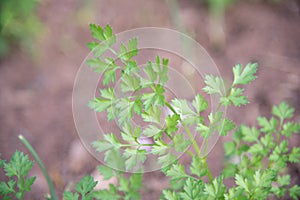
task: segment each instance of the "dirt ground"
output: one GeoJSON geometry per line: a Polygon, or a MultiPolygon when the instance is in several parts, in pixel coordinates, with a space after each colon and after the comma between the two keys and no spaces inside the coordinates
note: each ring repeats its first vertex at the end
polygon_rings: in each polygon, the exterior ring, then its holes
{"type": "MultiPolygon", "coordinates": [[[[16,136],[24,134],[41,157],[55,183],[59,196],[68,185],[88,173],[92,173],[99,162],[87,153],[82,147],[74,125],[72,113],[72,89],[76,73],[81,63],[89,52],[85,44],[92,40],[88,28],[88,23],[108,24],[112,26],[115,33],[134,28],[147,26],[175,28],[164,0],[135,0],[129,1],[113,0],[107,1],[51,0],[43,0],[38,11],[44,25],[36,53],[36,57],[32,58],[17,49],[6,58],[0,61],[0,147],[1,157],[7,160],[17,148],[27,152],[16,136]]],[[[240,2],[230,7],[225,14],[224,25],[225,44],[222,49],[215,47],[209,40],[209,21],[207,7],[195,0],[183,0],[179,2],[180,8],[179,18],[183,23],[188,33],[196,39],[209,53],[217,65],[222,75],[228,79],[232,78],[231,69],[236,63],[246,64],[251,61],[255,61],[259,63],[258,79],[246,89],[250,102],[250,106],[229,110],[229,116],[239,124],[244,123],[255,126],[255,116],[262,115],[270,116],[271,106],[285,100],[296,108],[299,122],[300,99],[300,5],[296,0],[287,0],[280,3],[252,2],[240,2]]],[[[162,188],[169,182],[158,171],[145,175],[144,182],[143,199],[158,199],[162,188]]],[[[39,168],[35,165],[31,175],[39,176],[31,192],[25,199],[42,199],[47,190],[47,186],[39,168]]],[[[222,166],[220,162],[222,151],[222,141],[229,138],[224,138],[218,142],[210,156],[209,163],[213,168],[214,175],[218,175],[222,166]]],[[[294,172],[299,175],[300,166],[293,166],[294,172]]],[[[292,141],[294,146],[299,144],[299,137],[292,141]]]]}

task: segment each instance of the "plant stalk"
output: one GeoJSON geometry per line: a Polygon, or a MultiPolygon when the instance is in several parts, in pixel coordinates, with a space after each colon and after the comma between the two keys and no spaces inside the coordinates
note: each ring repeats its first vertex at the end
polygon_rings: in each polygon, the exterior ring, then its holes
{"type": "Polygon", "coordinates": [[[39,166],[42,171],[43,174],[46,179],[50,192],[51,196],[51,200],[58,200],[53,183],[44,165],[38,155],[34,149],[31,145],[23,135],[20,135],[18,136],[21,141],[26,147],[35,159],[37,162],[39,166]]]}

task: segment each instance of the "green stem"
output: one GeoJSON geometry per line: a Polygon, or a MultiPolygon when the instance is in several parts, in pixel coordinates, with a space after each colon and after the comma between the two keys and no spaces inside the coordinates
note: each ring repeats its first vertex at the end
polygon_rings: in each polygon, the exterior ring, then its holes
{"type": "Polygon", "coordinates": [[[20,135],[18,136],[21,141],[26,147],[35,159],[37,162],[39,166],[42,171],[43,174],[46,179],[50,192],[51,196],[51,200],[58,200],[58,198],[55,192],[55,189],[50,177],[44,165],[36,152],[29,142],[26,139],[23,135],[20,135]]]}
{"type": "Polygon", "coordinates": [[[178,115],[174,108],[169,104],[170,103],[165,100],[165,104],[174,114],[178,115]]]}
{"type": "Polygon", "coordinates": [[[110,47],[109,46],[109,50],[114,54],[117,56],[118,56],[118,53],[115,51],[110,47]]]}
{"type": "Polygon", "coordinates": [[[207,176],[210,182],[212,183],[213,179],[212,173],[207,163],[206,156],[204,159],[204,165],[207,169],[207,176]]]}
{"type": "Polygon", "coordinates": [[[276,146],[280,145],[279,144],[280,139],[281,135],[282,134],[280,134],[282,130],[280,129],[282,129],[283,121],[284,120],[280,119],[280,122],[278,130],[276,132],[276,146]]]}
{"type": "Polygon", "coordinates": [[[186,125],[183,125],[184,130],[185,130],[189,137],[192,142],[193,148],[195,149],[196,153],[200,159],[201,157],[201,155],[199,146],[197,144],[195,139],[190,131],[186,125]]]}
{"type": "Polygon", "coordinates": [[[140,144],[121,144],[120,147],[131,147],[136,146],[134,147],[139,146],[155,146],[155,144],[144,144],[138,143],[140,144]]]}
{"type": "Polygon", "coordinates": [[[193,152],[192,152],[188,150],[185,152],[192,157],[194,157],[194,156],[193,152]]]}
{"type": "MultiPolygon", "coordinates": [[[[200,159],[201,157],[200,149],[195,140],[195,139],[187,126],[182,123],[182,125],[184,129],[188,135],[196,152],[199,157],[200,159]]],[[[165,104],[173,113],[178,115],[174,108],[165,100],[165,104]]],[[[182,122],[181,119],[180,121],[182,122]]]]}

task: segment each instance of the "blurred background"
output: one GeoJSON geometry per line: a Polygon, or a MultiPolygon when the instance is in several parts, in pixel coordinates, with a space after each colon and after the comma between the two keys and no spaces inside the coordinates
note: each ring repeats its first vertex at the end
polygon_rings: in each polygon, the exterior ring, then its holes
{"type": "MultiPolygon", "coordinates": [[[[72,88],[76,73],[89,51],[85,44],[92,40],[88,27],[91,22],[102,25],[110,24],[115,34],[133,28],[150,26],[172,28],[186,33],[200,43],[208,52],[216,63],[223,77],[228,80],[232,79],[231,70],[236,63],[246,64],[251,61],[259,62],[258,79],[246,89],[250,102],[249,106],[229,110],[229,116],[239,124],[256,125],[255,119],[259,115],[271,116],[271,106],[284,100],[296,108],[299,117],[300,104],[300,0],[157,0],[133,0],[129,1],[115,0],[106,1],[102,0],[21,0],[0,0],[0,146],[1,158],[7,160],[16,149],[27,152],[17,138],[18,134],[24,134],[37,151],[49,171],[59,194],[66,188],[86,174],[95,173],[96,166],[100,163],[87,153],[81,144],[74,125],[72,113],[72,88]]],[[[143,199],[158,199],[162,188],[167,186],[168,180],[158,172],[145,174],[143,192],[143,199]]],[[[32,192],[24,199],[42,199],[47,190],[47,185],[38,167],[36,165],[30,175],[38,176],[32,192]]],[[[209,159],[214,175],[218,175],[222,166],[222,141],[227,138],[220,140],[209,159]]],[[[300,166],[289,166],[294,175],[299,176],[300,166]]],[[[294,145],[299,145],[299,137],[290,142],[294,145]]]]}

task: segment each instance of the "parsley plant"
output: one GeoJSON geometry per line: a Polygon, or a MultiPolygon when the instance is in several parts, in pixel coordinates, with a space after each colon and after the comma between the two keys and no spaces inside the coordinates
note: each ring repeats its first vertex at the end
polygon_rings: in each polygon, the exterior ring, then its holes
{"type": "MultiPolygon", "coordinates": [[[[97,112],[106,112],[108,121],[115,120],[120,128],[120,136],[116,133],[105,133],[103,139],[94,142],[93,145],[96,150],[105,154],[104,160],[107,165],[122,171],[130,171],[143,170],[142,164],[146,162],[148,153],[157,155],[157,161],[165,175],[170,177],[170,188],[162,192],[161,199],[173,200],[174,199],[266,199],[270,197],[280,198],[287,195],[296,200],[300,194],[300,186],[291,184],[291,178],[287,171],[287,164],[292,163],[298,163],[300,156],[300,147],[294,147],[290,149],[288,145],[288,138],[300,131],[300,123],[288,121],[293,116],[295,110],[286,103],[273,107],[273,115],[270,119],[263,117],[257,117],[258,127],[250,127],[243,125],[237,127],[233,121],[227,118],[221,108],[246,105],[248,101],[242,86],[251,83],[256,77],[257,63],[249,63],[244,67],[239,64],[233,67],[234,78],[229,88],[224,89],[224,80],[220,77],[206,74],[203,91],[211,95],[219,95],[219,104],[217,110],[204,117],[203,113],[208,107],[208,103],[200,93],[196,94],[191,104],[185,99],[174,98],[168,101],[165,95],[165,85],[168,80],[168,59],[157,56],[154,61],[149,61],[145,67],[138,67],[134,58],[138,53],[137,38],[129,40],[127,44],[121,44],[119,52],[112,50],[112,46],[117,40],[109,25],[103,28],[92,24],[90,28],[93,36],[98,41],[87,44],[94,53],[95,57],[86,62],[97,72],[103,76],[102,82],[104,87],[100,89],[100,95],[89,102],[89,106],[97,112]],[[197,134],[207,143],[209,138],[217,132],[220,136],[226,136],[231,130],[233,134],[233,141],[224,143],[226,166],[220,176],[214,178],[207,163],[207,150],[201,151],[199,145],[192,134],[191,129],[195,125],[197,134]],[[191,163],[183,165],[179,163],[176,153],[184,153],[191,156],[191,163]],[[139,116],[148,126],[133,125],[132,120],[135,115],[139,116]],[[224,186],[224,179],[234,179],[235,184],[231,186],[224,186]],[[107,50],[113,53],[120,62],[110,57],[103,56],[107,50]],[[162,110],[168,109],[172,112],[167,116],[163,116],[162,110]],[[183,127],[189,138],[185,138],[179,127],[183,127]],[[151,142],[141,142],[140,138],[151,138],[151,142]],[[120,85],[116,81],[117,74],[120,74],[120,85]],[[117,95],[115,90],[120,90],[123,95],[117,95]]],[[[110,199],[121,199],[119,191],[110,189],[118,196],[110,199]]],[[[102,170],[104,177],[108,170],[102,170]]],[[[104,194],[100,198],[105,198],[104,194]]]]}
{"type": "MultiPolygon", "coordinates": [[[[108,189],[96,189],[97,182],[90,176],[83,177],[76,185],[73,191],[64,191],[63,200],[90,200],[94,199],[109,200],[136,200],[141,199],[140,190],[142,188],[144,164],[148,159],[148,155],[155,155],[161,170],[170,180],[169,188],[163,190],[160,199],[171,200],[187,199],[192,200],[209,200],[213,199],[236,200],[254,200],[284,198],[298,199],[300,195],[300,186],[293,181],[288,169],[289,165],[300,162],[300,147],[289,147],[289,140],[292,136],[300,132],[300,123],[293,121],[295,109],[284,102],[272,108],[272,118],[257,117],[257,126],[236,125],[232,120],[226,118],[223,107],[247,105],[248,101],[242,86],[251,83],[256,77],[257,63],[250,63],[243,67],[239,64],[233,67],[234,78],[230,86],[225,90],[223,78],[211,75],[205,76],[205,86],[202,90],[210,95],[217,95],[219,101],[217,109],[206,115],[209,105],[202,94],[197,93],[191,102],[185,99],[175,98],[168,100],[165,95],[168,78],[168,59],[157,56],[154,61],[150,61],[142,69],[133,58],[138,54],[138,42],[135,38],[130,40],[125,44],[121,44],[118,52],[111,47],[116,43],[116,36],[109,25],[103,27],[91,24],[90,28],[92,35],[98,41],[88,43],[88,47],[93,50],[95,57],[86,61],[96,73],[101,74],[103,86],[100,90],[100,95],[89,102],[89,106],[97,112],[106,112],[107,121],[115,120],[120,128],[120,133],[105,133],[102,139],[93,142],[93,147],[99,152],[104,154],[104,160],[108,166],[100,165],[97,170],[103,175],[104,181],[116,176],[118,181],[117,185],[110,184],[108,189]],[[226,136],[230,131],[232,135],[232,141],[224,142],[225,166],[219,176],[214,177],[208,164],[207,147],[209,139],[215,134],[226,136]],[[146,128],[132,122],[133,116],[138,116],[146,124],[146,128]],[[205,144],[202,150],[192,132],[193,128],[205,144]],[[190,162],[183,164],[178,159],[179,154],[184,154],[190,157],[190,162]],[[118,57],[118,61],[108,56],[107,51],[118,57]],[[233,184],[229,185],[224,184],[227,179],[232,179],[233,184]],[[169,110],[171,114],[164,115],[163,110],[169,110]],[[120,76],[119,85],[116,79],[120,76]],[[136,172],[130,175],[125,172],[136,172]]],[[[26,192],[30,191],[36,177],[27,177],[33,163],[21,151],[16,151],[8,162],[0,159],[0,168],[6,173],[6,180],[0,180],[0,198],[5,199],[23,199],[26,192]]],[[[37,154],[24,137],[20,136],[21,140],[37,161],[45,176],[50,190],[51,195],[48,199],[57,200],[53,184],[45,168],[37,154]]]]}

